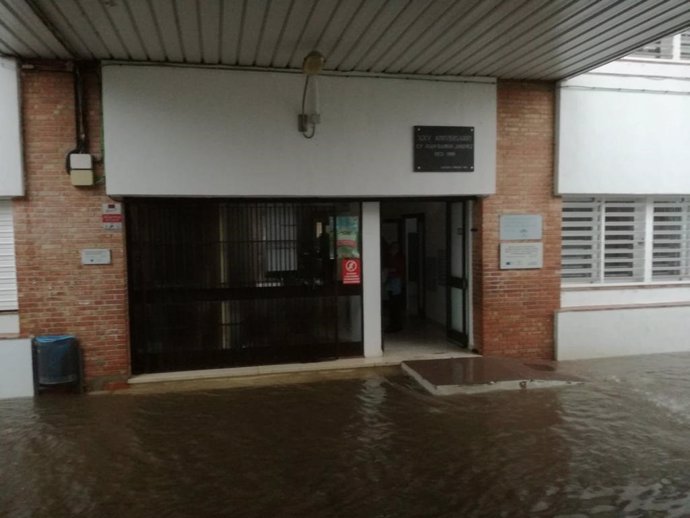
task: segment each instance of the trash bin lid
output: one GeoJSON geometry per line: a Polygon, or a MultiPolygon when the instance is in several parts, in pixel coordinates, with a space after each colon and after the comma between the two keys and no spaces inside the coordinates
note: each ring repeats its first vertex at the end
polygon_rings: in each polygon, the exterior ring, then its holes
{"type": "Polygon", "coordinates": [[[75,339],[74,335],[43,335],[35,337],[36,342],[44,344],[57,342],[65,340],[75,339]]]}

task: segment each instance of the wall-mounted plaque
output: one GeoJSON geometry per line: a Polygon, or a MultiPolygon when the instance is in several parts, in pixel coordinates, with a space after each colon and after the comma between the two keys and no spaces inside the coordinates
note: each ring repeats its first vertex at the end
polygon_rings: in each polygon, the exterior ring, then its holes
{"type": "Polygon", "coordinates": [[[438,126],[414,126],[413,130],[414,136],[413,142],[414,148],[414,163],[413,167],[415,172],[474,172],[474,127],[438,126]]]}
{"type": "Polygon", "coordinates": [[[500,269],[538,269],[543,267],[543,245],[540,241],[539,243],[500,243],[500,269]]]}
{"type": "Polygon", "coordinates": [[[500,215],[500,240],[537,240],[542,239],[542,215],[537,215],[524,214],[520,215],[500,215]]]}

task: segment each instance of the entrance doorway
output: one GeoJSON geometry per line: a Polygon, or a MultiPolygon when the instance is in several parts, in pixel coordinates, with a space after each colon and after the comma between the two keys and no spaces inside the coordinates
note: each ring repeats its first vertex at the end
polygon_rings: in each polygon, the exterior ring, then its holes
{"type": "Polygon", "coordinates": [[[400,352],[411,353],[450,352],[469,345],[469,259],[470,241],[468,228],[470,200],[438,201],[434,200],[414,201],[392,200],[381,202],[381,238],[383,337],[384,354],[400,352]]]}
{"type": "Polygon", "coordinates": [[[362,304],[361,282],[349,282],[342,265],[361,261],[361,204],[357,202],[331,201],[306,202],[284,201],[242,201],[207,199],[133,199],[127,201],[127,241],[130,305],[132,369],[135,374],[169,371],[325,360],[363,355],[362,304]]]}

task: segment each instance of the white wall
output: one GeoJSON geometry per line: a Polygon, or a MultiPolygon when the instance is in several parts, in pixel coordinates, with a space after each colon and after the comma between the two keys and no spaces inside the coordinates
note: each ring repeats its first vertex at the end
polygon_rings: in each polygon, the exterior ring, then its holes
{"type": "Polygon", "coordinates": [[[616,309],[564,310],[556,313],[556,360],[569,360],[670,352],[690,351],[690,335],[688,331],[688,321],[690,321],[690,305],[680,305],[661,307],[641,307],[616,309]]]}
{"type": "Polygon", "coordinates": [[[674,286],[653,285],[642,287],[610,287],[577,289],[573,288],[564,288],[561,293],[561,308],[601,306],[634,305],[677,303],[690,302],[690,283],[686,286],[672,285],[674,286]]]}
{"type": "Polygon", "coordinates": [[[19,88],[18,68],[15,60],[7,58],[0,57],[0,196],[23,196],[23,174],[21,140],[19,88]]]}
{"type": "Polygon", "coordinates": [[[296,130],[304,78],[299,74],[106,64],[103,69],[104,142],[107,190],[110,195],[325,196],[443,195],[486,194],[495,193],[496,107],[496,86],[494,81],[460,82],[330,76],[318,77],[322,121],[314,138],[308,141],[296,130]],[[475,171],[471,173],[412,173],[413,125],[475,126],[475,171]]]}
{"type": "Polygon", "coordinates": [[[34,395],[32,362],[31,351],[31,341],[28,339],[15,339],[11,340],[0,340],[0,399],[26,397],[30,397],[34,395]]]}
{"type": "Polygon", "coordinates": [[[5,334],[18,334],[20,329],[19,322],[19,317],[18,313],[10,312],[0,312],[0,335],[5,334]]]}
{"type": "Polygon", "coordinates": [[[363,299],[364,357],[377,357],[383,355],[382,342],[381,292],[380,221],[380,207],[378,202],[364,202],[362,206],[362,267],[363,299]]]}
{"type": "Polygon", "coordinates": [[[559,127],[557,145],[557,193],[562,194],[690,194],[690,80],[690,66],[663,65],[625,62],[609,65],[592,74],[588,74],[563,82],[559,88],[558,105],[559,127]],[[661,77],[665,66],[667,77],[661,77]]]}

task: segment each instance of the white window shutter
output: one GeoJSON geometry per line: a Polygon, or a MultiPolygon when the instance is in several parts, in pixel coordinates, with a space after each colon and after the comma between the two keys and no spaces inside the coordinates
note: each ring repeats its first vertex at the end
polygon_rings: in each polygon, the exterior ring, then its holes
{"type": "Polygon", "coordinates": [[[10,200],[0,200],[0,311],[15,311],[18,309],[17,296],[17,288],[15,258],[13,222],[12,215],[12,206],[10,200]]]}
{"type": "Polygon", "coordinates": [[[690,31],[680,34],[680,60],[690,60],[690,31]]]}
{"type": "Polygon", "coordinates": [[[690,212],[690,200],[686,198],[668,198],[653,200],[653,241],[652,264],[652,280],[680,280],[688,278],[688,260],[690,240],[688,233],[688,220],[690,212]]]}
{"type": "Polygon", "coordinates": [[[592,198],[571,198],[563,200],[562,209],[562,278],[564,282],[578,283],[599,282],[600,242],[600,202],[592,198]]]}
{"type": "Polygon", "coordinates": [[[642,47],[636,50],[626,57],[639,58],[666,59],[671,59],[673,56],[673,35],[672,35],[649,43],[642,47]]]}
{"type": "Polygon", "coordinates": [[[645,213],[645,205],[644,200],[637,198],[627,199],[605,199],[603,206],[603,282],[638,282],[644,280],[645,213]]]}

